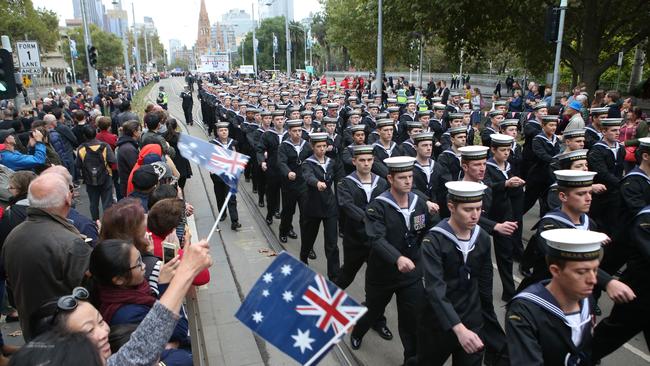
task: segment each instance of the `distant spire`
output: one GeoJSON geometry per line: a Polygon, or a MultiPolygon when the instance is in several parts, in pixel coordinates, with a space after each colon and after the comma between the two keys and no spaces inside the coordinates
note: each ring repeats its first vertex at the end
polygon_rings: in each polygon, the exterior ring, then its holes
{"type": "Polygon", "coordinates": [[[204,0],[201,0],[200,13],[199,13],[197,41],[196,45],[200,55],[207,51],[210,40],[210,24],[205,2],[204,0]]]}

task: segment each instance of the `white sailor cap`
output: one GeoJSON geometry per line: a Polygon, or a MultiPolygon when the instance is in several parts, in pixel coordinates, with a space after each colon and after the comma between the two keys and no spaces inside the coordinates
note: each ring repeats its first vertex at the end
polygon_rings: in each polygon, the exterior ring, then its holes
{"type": "Polygon", "coordinates": [[[602,127],[616,127],[621,125],[623,120],[622,118],[600,118],[600,123],[602,127]]]}
{"type": "Polygon", "coordinates": [[[578,170],[556,170],[554,172],[557,182],[558,186],[562,187],[571,188],[575,188],[588,187],[592,185],[594,176],[598,173],[594,172],[578,170]]]}
{"type": "Polygon", "coordinates": [[[230,127],[230,123],[228,122],[219,122],[215,124],[215,126],[217,129],[224,128],[228,128],[230,127]]]}
{"type": "Polygon", "coordinates": [[[507,101],[505,100],[497,100],[494,102],[494,106],[505,106],[507,105],[507,101]]]}
{"type": "Polygon", "coordinates": [[[586,130],[583,128],[577,128],[579,129],[566,130],[563,132],[563,136],[565,139],[568,138],[572,138],[585,137],[586,130]]]}
{"type": "Polygon", "coordinates": [[[608,114],[609,110],[609,107],[595,107],[597,108],[593,108],[589,109],[590,114],[593,115],[597,115],[608,114]]]}
{"type": "Polygon", "coordinates": [[[444,184],[448,191],[448,197],[450,201],[462,203],[469,203],[482,201],[484,192],[487,186],[481,183],[465,181],[451,181],[444,184]]]}
{"type": "Polygon", "coordinates": [[[371,145],[355,145],[357,146],[353,146],[353,155],[356,156],[366,154],[373,154],[373,149],[375,148],[371,145]]]}
{"type": "Polygon", "coordinates": [[[491,134],[490,136],[491,142],[491,146],[494,147],[511,147],[514,140],[515,139],[511,136],[502,134],[491,134]]]}
{"type": "Polygon", "coordinates": [[[601,254],[601,245],[608,238],[606,234],[594,231],[563,228],[565,229],[553,229],[542,232],[541,235],[546,241],[547,247],[547,256],[559,258],[571,261],[587,261],[599,259],[601,254]]]}
{"type": "Polygon", "coordinates": [[[448,115],[448,119],[451,120],[463,119],[464,117],[464,113],[460,112],[455,112],[453,113],[449,113],[448,115]]]}
{"type": "Polygon", "coordinates": [[[419,133],[412,136],[412,138],[415,144],[418,144],[419,142],[426,141],[432,141],[434,137],[434,136],[433,132],[421,132],[423,133],[419,133]]]}
{"type": "Polygon", "coordinates": [[[559,120],[559,116],[557,115],[546,115],[542,117],[542,123],[545,124],[551,122],[556,122],[556,124],[559,120]]]}
{"type": "Polygon", "coordinates": [[[381,128],[391,126],[389,127],[394,127],[394,122],[392,119],[388,119],[384,118],[386,119],[379,119],[376,123],[376,128],[379,129],[381,128]]]}
{"type": "Polygon", "coordinates": [[[296,127],[302,127],[303,121],[300,119],[296,119],[292,120],[288,120],[286,123],[287,130],[288,129],[296,127]]]}
{"type": "Polygon", "coordinates": [[[460,147],[459,150],[461,154],[462,160],[476,160],[487,159],[487,156],[489,148],[485,146],[475,145],[469,145],[471,146],[460,147]]]}
{"type": "Polygon", "coordinates": [[[311,143],[323,142],[327,140],[328,136],[328,134],[324,132],[315,132],[310,134],[309,135],[309,136],[311,143]]]}
{"type": "Polygon", "coordinates": [[[650,150],[650,137],[644,137],[638,139],[639,143],[639,149],[642,150],[646,151],[650,150]]]}
{"type": "Polygon", "coordinates": [[[434,103],[433,105],[433,109],[436,110],[444,110],[446,109],[446,105],[441,103],[434,103]]]}
{"type": "MultiPolygon", "coordinates": [[[[501,116],[505,114],[507,112],[503,110],[494,109],[494,110],[489,111],[488,116],[489,114],[489,117],[501,116]]],[[[495,105],[496,107],[496,104],[495,105]]]]}
{"type": "Polygon", "coordinates": [[[559,161],[569,160],[570,161],[583,160],[587,159],[587,155],[588,151],[587,149],[578,149],[580,150],[576,150],[562,153],[555,156],[553,157],[555,158],[559,161]]]}
{"type": "Polygon", "coordinates": [[[467,134],[467,128],[464,126],[457,126],[455,127],[451,127],[446,131],[452,136],[454,136],[460,134],[467,134]]]}
{"type": "Polygon", "coordinates": [[[387,166],[390,172],[396,173],[401,172],[412,171],[414,163],[416,159],[412,157],[408,156],[399,156],[397,157],[392,157],[384,159],[383,161],[387,166]]]}
{"type": "Polygon", "coordinates": [[[518,126],[519,124],[519,120],[517,119],[505,119],[499,123],[499,127],[502,129],[512,126],[518,126]]]}
{"type": "Polygon", "coordinates": [[[352,125],[349,127],[351,132],[353,133],[358,132],[365,132],[366,125],[362,124],[358,124],[356,125],[352,125]]]}
{"type": "Polygon", "coordinates": [[[535,105],[533,109],[537,111],[538,110],[545,108],[548,108],[548,105],[544,102],[540,102],[535,105]]]}

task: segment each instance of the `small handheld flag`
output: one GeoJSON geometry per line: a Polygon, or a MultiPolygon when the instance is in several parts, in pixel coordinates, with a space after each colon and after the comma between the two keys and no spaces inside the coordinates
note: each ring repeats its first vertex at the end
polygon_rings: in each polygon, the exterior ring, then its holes
{"type": "Polygon", "coordinates": [[[257,281],[235,315],[241,322],[267,341],[303,365],[315,365],[326,353],[363,315],[367,311],[366,307],[360,305],[335,285],[286,252],[281,252],[257,281]]]}
{"type": "Polygon", "coordinates": [[[178,144],[178,149],[182,156],[217,175],[228,185],[233,193],[237,192],[237,185],[239,177],[244,170],[247,163],[251,157],[229,150],[181,132],[178,144]]]}

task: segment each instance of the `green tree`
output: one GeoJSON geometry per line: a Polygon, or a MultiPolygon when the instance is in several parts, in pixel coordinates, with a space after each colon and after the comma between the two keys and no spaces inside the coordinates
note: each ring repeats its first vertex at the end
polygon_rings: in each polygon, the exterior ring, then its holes
{"type": "Polygon", "coordinates": [[[53,11],[44,9],[34,9],[33,4],[31,0],[15,0],[11,1],[5,0],[0,2],[0,34],[8,35],[12,42],[23,40],[30,40],[37,41],[42,53],[50,52],[54,49],[59,38],[58,21],[58,17],[53,11]]]}
{"type": "MultiPolygon", "coordinates": [[[[262,70],[275,69],[284,70],[286,66],[286,41],[285,34],[284,17],[274,17],[263,20],[260,26],[256,31],[256,37],[258,41],[257,59],[258,63],[258,68],[262,70]],[[273,37],[274,33],[277,38],[278,44],[278,49],[275,55],[275,67],[273,64],[273,37]]],[[[304,68],[304,34],[300,24],[296,22],[290,22],[290,36],[292,48],[292,69],[300,68],[304,68]]],[[[244,58],[247,64],[252,64],[253,57],[252,36],[252,31],[246,34],[244,42],[244,58]]]]}
{"type": "MultiPolygon", "coordinates": [[[[124,61],[122,49],[122,40],[113,34],[101,30],[92,23],[89,28],[92,43],[97,49],[98,59],[97,66],[97,70],[102,71],[109,71],[116,67],[124,65],[124,61]]],[[[83,35],[83,28],[77,27],[68,32],[68,36],[76,42],[76,48],[78,52],[78,56],[75,60],[75,69],[78,79],[82,76],[88,77],[86,58],[86,47],[83,35]]],[[[66,61],[70,63],[70,52],[63,52],[66,61]]],[[[67,39],[63,43],[63,50],[69,50],[69,44],[67,39]]]]}

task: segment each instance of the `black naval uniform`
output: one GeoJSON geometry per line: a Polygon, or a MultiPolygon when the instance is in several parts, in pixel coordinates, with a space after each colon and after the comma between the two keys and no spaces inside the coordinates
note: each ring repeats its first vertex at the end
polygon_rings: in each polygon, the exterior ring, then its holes
{"type": "MultiPolygon", "coordinates": [[[[497,222],[515,221],[513,206],[510,196],[511,192],[515,192],[520,188],[513,187],[508,189],[505,185],[506,181],[513,177],[511,169],[510,163],[506,162],[505,170],[501,170],[495,160],[491,158],[487,160],[487,179],[492,190],[492,204],[487,214],[489,218],[497,222]]],[[[493,234],[495,255],[497,266],[503,289],[502,300],[509,301],[515,293],[515,287],[513,275],[513,240],[512,236],[505,236],[495,232],[493,234]]]]}
{"type": "Polygon", "coordinates": [[[334,185],[342,175],[342,170],[337,160],[325,156],[325,161],[322,165],[313,154],[302,163],[302,174],[307,186],[306,204],[308,209],[301,213],[302,220],[301,227],[301,241],[300,258],[304,263],[308,263],[308,256],[313,247],[318,234],[320,223],[323,222],[325,254],[327,259],[327,275],[330,280],[335,280],[340,269],[337,229],[337,215],[338,208],[334,191],[334,185]],[[323,191],[318,191],[317,182],[325,182],[328,187],[323,191]]]}
{"type": "Polygon", "coordinates": [[[631,254],[627,263],[627,267],[621,276],[620,280],[630,286],[636,295],[636,299],[628,303],[615,304],[609,316],[601,321],[595,328],[593,344],[593,357],[594,363],[617,349],[641,331],[645,331],[646,343],[650,342],[648,331],[650,327],[650,317],[647,312],[650,307],[650,258],[650,205],[646,207],[639,211],[632,222],[630,237],[631,254]]]}
{"type": "MultiPolygon", "coordinates": [[[[560,152],[560,146],[557,138],[554,134],[551,140],[541,131],[532,141],[532,149],[535,160],[528,168],[526,183],[524,208],[523,212],[527,212],[543,194],[553,181],[553,175],[549,165],[554,161],[554,157],[560,152]]],[[[544,214],[547,209],[543,207],[542,210],[544,214]]]]}
{"type": "MultiPolygon", "coordinates": [[[[230,188],[218,175],[210,173],[210,177],[213,183],[213,187],[217,202],[218,209],[221,209],[224,205],[226,196],[230,190],[230,188]]],[[[228,211],[232,224],[238,223],[238,216],[236,195],[232,194],[228,202],[228,211]]],[[[237,142],[229,137],[227,144],[223,143],[217,139],[210,140],[210,142],[225,149],[229,150],[236,151],[237,142]]]]}
{"type": "MultiPolygon", "coordinates": [[[[523,231],[524,201],[525,193],[523,187],[520,187],[515,190],[511,190],[509,193],[513,211],[513,219],[518,222],[518,227],[512,235],[513,245],[513,254],[516,260],[522,256],[523,250],[523,243],[522,239],[523,231]]],[[[522,177],[523,175],[522,167],[523,163],[522,148],[516,141],[513,141],[510,154],[508,158],[511,167],[510,171],[513,176],[522,177]]]]}
{"type": "MultiPolygon", "coordinates": [[[[264,200],[266,189],[266,172],[262,171],[261,166],[257,159],[257,153],[251,155],[251,176],[253,184],[253,190],[257,192],[258,196],[258,205],[263,208],[264,205],[264,200]]],[[[258,127],[257,129],[249,132],[246,136],[251,147],[257,147],[261,140],[261,136],[265,131],[262,127],[258,127]]]]}
{"type": "Polygon", "coordinates": [[[344,262],[339,275],[336,281],[337,286],[343,289],[347,288],[351,284],[360,268],[367,259],[370,249],[365,228],[364,217],[365,211],[370,201],[389,188],[387,181],[383,178],[371,173],[371,184],[362,183],[355,171],[350,174],[337,183],[337,187],[338,203],[340,211],[344,213],[347,219],[347,225],[344,226],[343,247],[343,252],[344,262]]]}
{"type": "Polygon", "coordinates": [[[456,325],[461,323],[467,328],[480,335],[485,345],[489,341],[502,347],[505,345],[503,332],[500,328],[494,311],[492,295],[492,270],[490,236],[477,225],[472,231],[469,241],[459,241],[446,219],[429,231],[422,242],[422,264],[425,295],[421,304],[420,319],[418,323],[418,365],[442,365],[452,355],[454,365],[482,365],[483,352],[468,354],[464,351],[452,329],[456,325]],[[488,339],[488,330],[494,333],[488,339]]]}
{"type": "Polygon", "coordinates": [[[383,146],[380,140],[379,140],[373,144],[373,154],[375,158],[375,164],[373,164],[373,173],[378,175],[385,179],[388,174],[388,168],[384,162],[384,160],[390,157],[394,157],[403,155],[398,145],[395,141],[391,141],[389,149],[387,149],[383,146]]]}
{"type": "Polygon", "coordinates": [[[456,154],[452,149],[447,149],[442,152],[436,161],[449,171],[452,182],[453,181],[459,180],[462,171],[461,164],[461,156],[456,154]]]}
{"type": "Polygon", "coordinates": [[[642,170],[637,165],[623,177],[620,182],[621,212],[624,218],[624,223],[626,227],[619,231],[625,230],[635,217],[638,212],[648,205],[650,205],[650,177],[642,170]]]}
{"type": "Polygon", "coordinates": [[[521,173],[520,178],[526,179],[530,167],[535,161],[535,156],[533,152],[533,140],[538,134],[542,133],[542,127],[540,123],[537,119],[529,119],[524,125],[523,133],[524,137],[524,142],[522,154],[522,158],[521,173]]]}
{"type": "Polygon", "coordinates": [[[361,338],[383,313],[395,293],[397,297],[398,323],[399,333],[404,349],[404,361],[416,356],[416,334],[417,306],[422,295],[420,252],[421,239],[431,224],[426,203],[411,191],[408,196],[408,214],[404,214],[389,191],[386,191],[370,202],[366,210],[365,224],[370,246],[370,252],[367,263],[365,287],[368,312],[359,320],[352,333],[352,337],[361,338]],[[415,263],[415,269],[407,273],[400,272],[397,267],[397,259],[402,256],[408,257],[415,263]]]}
{"type": "Polygon", "coordinates": [[[588,150],[592,148],[594,144],[595,144],[601,140],[603,136],[601,132],[597,131],[592,125],[585,127],[585,137],[584,148],[588,150]]]}
{"type": "Polygon", "coordinates": [[[281,218],[279,229],[279,236],[285,236],[293,230],[293,217],[297,204],[300,210],[300,217],[302,217],[303,207],[307,189],[301,167],[303,161],[312,155],[311,145],[301,138],[299,145],[294,145],[289,139],[285,139],[280,145],[278,149],[278,164],[281,175],[282,205],[281,218]],[[296,175],[296,179],[292,181],[288,179],[288,174],[293,171],[296,175]]]}
{"type": "Polygon", "coordinates": [[[188,92],[184,91],[179,95],[182,99],[182,106],[184,113],[185,120],[187,125],[193,125],[192,111],[193,107],[193,97],[191,92],[188,92]]]}
{"type": "Polygon", "coordinates": [[[506,331],[510,361],[512,365],[540,366],[545,365],[591,365],[592,331],[594,321],[591,296],[580,301],[580,313],[576,315],[577,319],[573,323],[568,319],[553,296],[544,286],[550,281],[546,280],[539,283],[534,284],[518,295],[509,303],[506,318],[506,331]]]}
{"type": "Polygon", "coordinates": [[[400,144],[399,147],[400,151],[404,157],[405,156],[416,157],[417,153],[416,148],[412,139],[410,138],[400,144]]]}
{"type": "Polygon", "coordinates": [[[439,216],[444,217],[448,216],[447,201],[447,190],[444,184],[451,180],[451,177],[446,168],[432,159],[429,159],[429,165],[422,165],[417,161],[414,162],[413,177],[413,187],[426,196],[426,199],[439,205],[439,216]]]}
{"type": "Polygon", "coordinates": [[[281,180],[280,171],[278,165],[278,150],[280,143],[288,136],[285,130],[280,134],[274,129],[269,129],[262,134],[256,150],[258,164],[267,163],[266,178],[267,213],[266,217],[267,221],[272,219],[275,214],[279,209],[280,197],[280,184],[281,180]],[[265,151],[267,156],[265,158],[265,151]]]}
{"type": "Polygon", "coordinates": [[[625,149],[623,145],[616,142],[614,148],[610,148],[606,142],[601,140],[595,144],[588,153],[587,158],[589,170],[598,173],[594,179],[594,183],[605,184],[607,191],[598,195],[594,195],[591,206],[590,215],[607,234],[613,236],[618,217],[620,204],[619,189],[619,183],[622,176],[624,167],[625,149]]]}
{"type": "Polygon", "coordinates": [[[491,134],[497,134],[498,132],[491,126],[486,126],[481,132],[480,136],[481,138],[482,145],[485,146],[489,147],[491,144],[491,134]]]}

